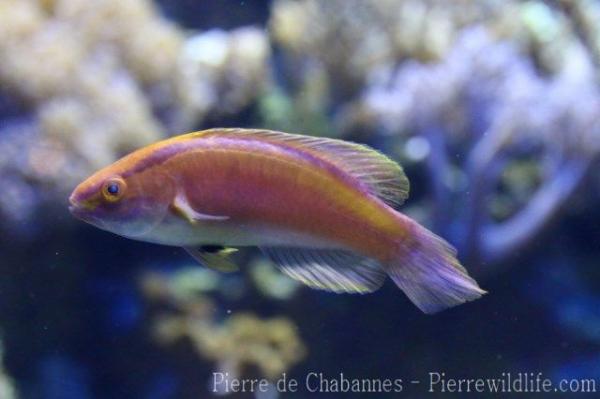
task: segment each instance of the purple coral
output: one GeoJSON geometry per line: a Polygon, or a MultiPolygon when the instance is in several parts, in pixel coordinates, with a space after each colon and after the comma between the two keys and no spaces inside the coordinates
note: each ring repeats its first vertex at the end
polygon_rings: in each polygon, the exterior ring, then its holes
{"type": "Polygon", "coordinates": [[[577,44],[572,45],[561,70],[553,76],[543,76],[515,44],[494,41],[485,28],[465,29],[445,59],[436,64],[406,63],[395,69],[388,69],[375,76],[372,86],[365,92],[362,103],[370,115],[394,133],[412,132],[427,139],[430,151],[427,165],[435,200],[433,225],[453,235],[455,243],[468,253],[473,265],[480,265],[480,273],[492,271],[495,264],[517,253],[533,240],[563,208],[583,181],[600,150],[600,94],[594,83],[595,70],[587,52],[577,44]],[[489,205],[507,164],[525,152],[540,161],[540,183],[520,209],[502,220],[492,220],[489,205]],[[459,168],[467,184],[464,191],[448,183],[448,173],[459,168]],[[460,204],[459,208],[451,208],[454,203],[460,204]]]}

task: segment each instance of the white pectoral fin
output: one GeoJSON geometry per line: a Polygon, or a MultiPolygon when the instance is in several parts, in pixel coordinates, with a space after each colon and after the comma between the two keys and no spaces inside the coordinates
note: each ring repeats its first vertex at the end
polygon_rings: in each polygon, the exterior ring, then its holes
{"type": "Polygon", "coordinates": [[[191,223],[195,223],[201,221],[224,221],[230,218],[227,216],[213,215],[201,213],[193,209],[190,205],[187,199],[183,193],[179,193],[175,198],[171,206],[176,213],[187,220],[191,223]]]}

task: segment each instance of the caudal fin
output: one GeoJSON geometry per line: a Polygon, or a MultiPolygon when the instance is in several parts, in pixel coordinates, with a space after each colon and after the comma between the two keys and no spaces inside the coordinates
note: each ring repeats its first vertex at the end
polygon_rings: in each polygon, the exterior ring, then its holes
{"type": "Polygon", "coordinates": [[[397,260],[392,264],[387,265],[387,271],[390,276],[416,306],[426,313],[431,314],[481,297],[486,292],[480,288],[475,280],[470,277],[465,269],[456,258],[456,251],[450,244],[423,227],[415,223],[414,228],[414,241],[409,245],[402,245],[397,260]]]}

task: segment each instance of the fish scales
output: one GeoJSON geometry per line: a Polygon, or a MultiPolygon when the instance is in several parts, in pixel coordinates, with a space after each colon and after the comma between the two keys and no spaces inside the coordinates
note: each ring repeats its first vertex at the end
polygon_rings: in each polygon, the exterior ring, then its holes
{"type": "Polygon", "coordinates": [[[259,139],[235,139],[224,137],[211,140],[205,138],[191,139],[188,148],[179,148],[177,154],[159,166],[179,177],[180,184],[192,206],[209,214],[230,215],[229,223],[251,224],[256,223],[314,235],[330,241],[338,241],[343,245],[359,249],[375,257],[384,256],[391,240],[402,239],[406,234],[405,227],[396,221],[396,216],[389,207],[373,196],[366,195],[359,182],[315,155],[296,148],[264,142],[259,139]]]}

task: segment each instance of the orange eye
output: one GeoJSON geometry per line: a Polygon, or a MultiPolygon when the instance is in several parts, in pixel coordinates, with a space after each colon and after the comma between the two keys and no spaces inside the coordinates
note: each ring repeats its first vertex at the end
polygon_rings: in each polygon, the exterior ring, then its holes
{"type": "Polygon", "coordinates": [[[122,198],[125,192],[126,188],[126,183],[122,178],[118,177],[114,177],[107,180],[104,184],[102,189],[102,193],[105,200],[109,202],[115,202],[122,198]]]}

